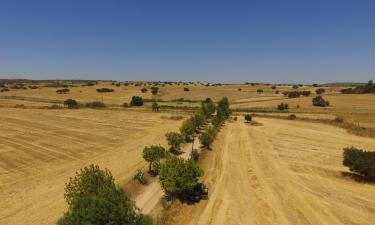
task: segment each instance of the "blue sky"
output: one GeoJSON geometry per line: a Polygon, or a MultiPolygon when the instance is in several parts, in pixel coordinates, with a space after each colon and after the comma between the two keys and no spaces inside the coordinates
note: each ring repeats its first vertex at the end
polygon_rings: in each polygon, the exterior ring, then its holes
{"type": "Polygon", "coordinates": [[[307,82],[364,81],[375,78],[375,1],[367,0],[314,0],[212,1],[178,0],[170,1],[156,0],[112,1],[80,0],[40,1],[0,0],[0,78],[63,79],[106,79],[129,80],[185,80],[223,82],[287,82],[294,83],[307,82]]]}

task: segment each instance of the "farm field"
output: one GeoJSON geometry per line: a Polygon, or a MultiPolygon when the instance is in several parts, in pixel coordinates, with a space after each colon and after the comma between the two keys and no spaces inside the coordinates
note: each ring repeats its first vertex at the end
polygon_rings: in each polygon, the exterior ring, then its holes
{"type": "Polygon", "coordinates": [[[258,224],[373,224],[373,216],[375,212],[375,190],[372,184],[360,183],[347,176],[343,176],[341,172],[348,172],[347,168],[342,166],[342,158],[343,148],[349,146],[356,146],[360,148],[371,149],[375,146],[375,140],[351,135],[342,129],[327,125],[306,122],[259,118],[254,118],[264,126],[250,126],[242,121],[227,123],[214,144],[213,151],[209,151],[202,166],[207,171],[203,179],[208,185],[210,189],[210,198],[206,201],[202,201],[196,206],[183,205],[173,219],[174,224],[209,224],[213,225],[258,224]]]}
{"type": "Polygon", "coordinates": [[[141,153],[145,145],[158,143],[165,145],[165,132],[177,130],[183,120],[168,120],[170,114],[162,113],[150,113],[126,111],[94,110],[86,109],[70,110],[11,109],[1,108],[0,115],[0,224],[4,225],[25,224],[54,224],[66,209],[66,204],[64,200],[64,184],[79,168],[94,163],[111,170],[116,180],[120,185],[131,177],[137,168],[141,168],[146,165],[141,153]]]}

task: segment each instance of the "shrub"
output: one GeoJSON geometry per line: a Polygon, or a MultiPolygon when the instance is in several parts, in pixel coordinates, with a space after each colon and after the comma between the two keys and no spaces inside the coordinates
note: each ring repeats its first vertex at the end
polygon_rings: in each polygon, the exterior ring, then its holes
{"type": "Polygon", "coordinates": [[[350,148],[344,148],[344,152],[343,154],[344,158],[343,161],[343,165],[349,167],[350,171],[352,171],[361,175],[362,176],[367,177],[365,178],[375,179],[375,151],[366,151],[352,147],[350,148]]]}
{"type": "Polygon", "coordinates": [[[289,99],[290,98],[296,98],[300,97],[301,93],[298,91],[291,91],[293,92],[288,92],[287,94],[289,99]]]}
{"type": "Polygon", "coordinates": [[[63,89],[56,90],[56,93],[59,94],[66,94],[70,92],[70,89],[65,88],[63,89]]]}
{"type": "Polygon", "coordinates": [[[114,89],[106,88],[99,88],[101,89],[96,89],[97,92],[101,93],[110,92],[114,92],[114,89]]]}
{"type": "Polygon", "coordinates": [[[280,94],[280,92],[281,91],[277,90],[276,89],[275,94],[280,94]]]}
{"type": "Polygon", "coordinates": [[[259,94],[264,92],[263,89],[257,89],[257,93],[259,94]]]}
{"type": "Polygon", "coordinates": [[[129,107],[129,104],[126,102],[121,105],[124,107],[129,107]]]}
{"type": "Polygon", "coordinates": [[[325,89],[321,88],[319,88],[315,90],[316,94],[320,95],[321,94],[325,93],[325,89]]]}
{"type": "Polygon", "coordinates": [[[292,85],[293,89],[298,89],[299,87],[299,85],[293,85],[293,87],[292,85]]]}
{"type": "MultiPolygon", "coordinates": [[[[166,156],[166,152],[164,148],[162,146],[158,145],[152,145],[154,146],[146,147],[144,148],[143,153],[143,157],[148,163],[149,161],[149,172],[151,172],[153,163],[158,162],[163,158],[166,156]]],[[[158,171],[153,171],[156,172],[158,171]]]]}
{"type": "Polygon", "coordinates": [[[168,132],[170,133],[166,133],[166,135],[167,141],[170,147],[170,151],[174,153],[178,153],[180,150],[180,146],[183,142],[184,144],[184,137],[180,134],[176,132],[168,132]]]}
{"type": "Polygon", "coordinates": [[[343,123],[344,122],[344,118],[340,116],[336,116],[334,120],[336,123],[343,123]]]}
{"type": "Polygon", "coordinates": [[[312,91],[301,91],[300,94],[304,96],[310,96],[311,92],[312,91]]]}
{"type": "Polygon", "coordinates": [[[95,101],[93,102],[89,102],[85,104],[85,107],[92,108],[105,108],[106,106],[103,102],[95,101]]]}
{"type": "Polygon", "coordinates": [[[289,106],[288,105],[287,103],[282,103],[278,105],[277,108],[279,111],[287,110],[289,106]]]}
{"type": "Polygon", "coordinates": [[[252,120],[252,116],[249,114],[248,114],[244,116],[245,122],[250,123],[252,120]]]}
{"type": "Polygon", "coordinates": [[[286,118],[290,120],[295,120],[297,118],[295,114],[291,114],[286,118]]]}
{"type": "Polygon", "coordinates": [[[142,93],[146,93],[148,91],[147,88],[142,88],[141,91],[142,93]]]}
{"type": "Polygon", "coordinates": [[[145,176],[145,175],[142,170],[138,169],[134,176],[133,175],[133,180],[135,180],[139,182],[140,184],[145,185],[147,184],[147,180],[145,176]]]}
{"type": "Polygon", "coordinates": [[[275,89],[276,89],[276,86],[274,85],[270,88],[275,89]]]}
{"type": "Polygon", "coordinates": [[[325,100],[324,100],[322,96],[316,96],[316,97],[312,99],[312,103],[314,107],[315,106],[324,107],[329,106],[329,102],[325,100]]]}
{"type": "Polygon", "coordinates": [[[238,88],[238,91],[242,91],[242,89],[240,88],[238,88]]]}
{"type": "Polygon", "coordinates": [[[133,96],[130,103],[130,106],[143,106],[144,102],[143,104],[143,100],[142,97],[138,96],[133,96]]]}
{"type": "Polygon", "coordinates": [[[69,109],[78,108],[79,106],[79,105],[77,101],[73,99],[69,99],[65,100],[63,104],[65,105],[63,106],[67,106],[69,109]]]}
{"type": "Polygon", "coordinates": [[[184,87],[184,91],[186,92],[190,91],[190,89],[186,87],[184,87]]]}
{"type": "Polygon", "coordinates": [[[163,189],[167,194],[176,195],[181,197],[187,194],[191,191],[198,181],[198,178],[203,175],[203,171],[194,160],[187,160],[173,156],[172,156],[163,163],[161,165],[159,176],[159,181],[163,189]]]}
{"type": "Polygon", "coordinates": [[[57,225],[67,225],[106,224],[140,224],[145,221],[144,216],[138,213],[138,211],[134,203],[123,193],[119,187],[115,185],[113,176],[111,174],[108,169],[102,170],[97,166],[91,165],[82,169],[76,173],[75,177],[71,178],[65,187],[65,194],[64,196],[69,206],[68,210],[58,222],[57,225]]]}

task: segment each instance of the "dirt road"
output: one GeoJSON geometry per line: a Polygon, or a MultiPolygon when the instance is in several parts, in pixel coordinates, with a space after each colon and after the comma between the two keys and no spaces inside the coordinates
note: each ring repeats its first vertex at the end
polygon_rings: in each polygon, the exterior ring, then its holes
{"type": "MultiPolygon", "coordinates": [[[[151,212],[157,204],[159,201],[161,197],[163,197],[164,193],[158,181],[157,180],[147,186],[146,190],[139,195],[135,198],[136,206],[140,209],[142,213],[147,214],[151,212]]],[[[192,149],[192,145],[194,149],[199,149],[199,142],[197,138],[195,138],[193,143],[189,143],[185,145],[183,149],[183,153],[180,156],[181,158],[188,159],[190,156],[192,149]]]]}
{"type": "Polygon", "coordinates": [[[241,121],[233,123],[227,123],[214,145],[214,150],[208,154],[205,179],[210,188],[209,199],[194,206],[194,211],[187,205],[176,217],[177,224],[198,224],[202,225],[213,224],[217,225],[264,224],[374,224],[375,206],[375,185],[359,183],[341,174],[348,170],[341,165],[342,161],[342,148],[348,146],[355,146],[367,149],[375,149],[375,140],[351,135],[344,130],[331,126],[315,123],[272,119],[256,118],[264,126],[250,126],[241,121]]]}

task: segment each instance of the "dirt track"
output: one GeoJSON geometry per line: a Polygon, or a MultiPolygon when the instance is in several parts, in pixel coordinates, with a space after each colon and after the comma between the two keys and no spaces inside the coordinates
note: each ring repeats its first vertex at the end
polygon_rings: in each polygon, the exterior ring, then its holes
{"type": "Polygon", "coordinates": [[[342,148],[348,146],[355,146],[370,149],[375,149],[375,140],[351,135],[344,130],[327,125],[295,121],[255,118],[265,125],[257,127],[248,125],[241,121],[234,123],[228,123],[220,134],[214,146],[214,151],[208,153],[205,180],[210,187],[209,200],[201,202],[193,207],[186,205],[176,217],[177,224],[220,224],[224,225],[253,224],[374,224],[375,206],[375,184],[369,184],[359,183],[340,174],[347,169],[341,165],[342,159],[342,148]]]}

